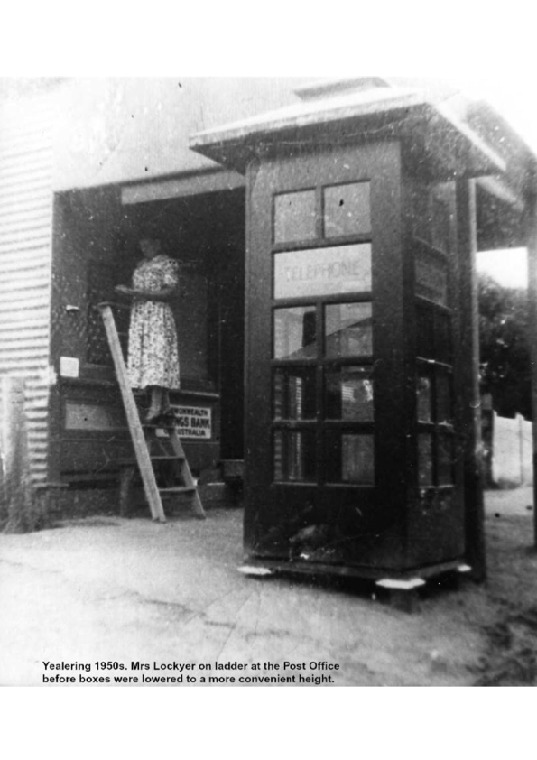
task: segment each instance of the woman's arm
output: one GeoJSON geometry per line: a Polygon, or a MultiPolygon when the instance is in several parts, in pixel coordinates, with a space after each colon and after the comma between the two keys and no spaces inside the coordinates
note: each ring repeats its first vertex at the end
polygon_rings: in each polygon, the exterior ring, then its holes
{"type": "Polygon", "coordinates": [[[129,298],[134,301],[171,301],[177,294],[177,288],[174,286],[166,286],[158,291],[152,291],[138,290],[121,285],[116,286],[116,292],[129,298]]]}
{"type": "Polygon", "coordinates": [[[134,300],[157,301],[168,301],[173,300],[173,298],[177,296],[177,288],[174,286],[165,286],[158,291],[149,291],[133,290],[132,296],[134,300]]]}

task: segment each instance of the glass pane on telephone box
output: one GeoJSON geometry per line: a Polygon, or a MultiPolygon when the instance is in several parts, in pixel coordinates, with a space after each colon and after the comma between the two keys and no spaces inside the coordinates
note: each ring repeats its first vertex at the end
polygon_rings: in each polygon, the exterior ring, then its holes
{"type": "Polygon", "coordinates": [[[326,435],[325,459],[326,481],[333,484],[351,484],[365,486],[373,486],[375,482],[375,470],[374,439],[373,435],[365,435],[346,432],[342,433],[334,431],[326,435]]]}
{"type": "Polygon", "coordinates": [[[307,190],[276,195],[274,199],[274,240],[275,244],[315,238],[316,229],[315,190],[307,190]]]}
{"type": "Polygon", "coordinates": [[[332,186],[324,188],[323,196],[324,206],[324,233],[326,237],[333,237],[357,234],[369,234],[371,230],[370,197],[370,182],[359,182],[332,186]]]}
{"type": "Polygon", "coordinates": [[[329,357],[373,356],[373,336],[372,303],[347,303],[327,305],[325,309],[325,353],[329,357]]]}
{"type": "Polygon", "coordinates": [[[279,430],[274,432],[273,441],[273,477],[275,482],[308,482],[313,483],[317,480],[316,469],[316,446],[314,433],[310,431],[279,430]]]}
{"type": "Polygon", "coordinates": [[[278,368],[274,370],[273,381],[273,420],[311,420],[316,418],[316,377],[315,368],[300,368],[278,368]]]}
{"type": "Polygon", "coordinates": [[[301,359],[314,357],[317,353],[317,319],[315,307],[294,307],[274,310],[273,335],[273,354],[275,359],[301,359]]]}
{"type": "Polygon", "coordinates": [[[326,370],[326,406],[325,413],[327,419],[360,422],[374,422],[374,391],[372,374],[370,368],[347,366],[326,370]]]}

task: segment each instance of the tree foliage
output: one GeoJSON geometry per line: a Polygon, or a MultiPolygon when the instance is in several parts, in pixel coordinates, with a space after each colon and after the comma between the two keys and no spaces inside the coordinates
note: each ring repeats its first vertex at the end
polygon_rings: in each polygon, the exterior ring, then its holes
{"type": "Polygon", "coordinates": [[[481,274],[478,279],[479,332],[481,375],[481,391],[492,395],[494,408],[497,413],[503,416],[511,417],[518,412],[523,414],[526,419],[531,419],[531,358],[529,338],[529,308],[527,290],[503,287],[488,275],[481,274]]]}

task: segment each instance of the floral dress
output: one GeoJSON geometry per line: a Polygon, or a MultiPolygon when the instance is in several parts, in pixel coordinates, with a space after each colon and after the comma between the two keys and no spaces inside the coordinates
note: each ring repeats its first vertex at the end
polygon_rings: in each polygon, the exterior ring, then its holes
{"type": "MultiPolygon", "coordinates": [[[[167,301],[134,301],[131,312],[128,349],[128,374],[132,387],[142,389],[148,386],[159,386],[169,389],[180,389],[180,371],[177,334],[175,321],[171,306],[167,301]]],[[[133,277],[133,289],[158,292],[165,287],[178,285],[178,263],[166,255],[157,255],[152,259],[143,261],[136,267],[133,277]]]]}

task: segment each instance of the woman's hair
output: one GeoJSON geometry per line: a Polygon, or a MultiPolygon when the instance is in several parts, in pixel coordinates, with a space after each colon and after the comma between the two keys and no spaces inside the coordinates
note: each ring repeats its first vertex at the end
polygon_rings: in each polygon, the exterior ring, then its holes
{"type": "Polygon", "coordinates": [[[148,242],[159,247],[161,247],[162,243],[161,239],[155,235],[147,234],[148,235],[143,235],[141,236],[139,241],[140,243],[144,242],[148,242]]]}

